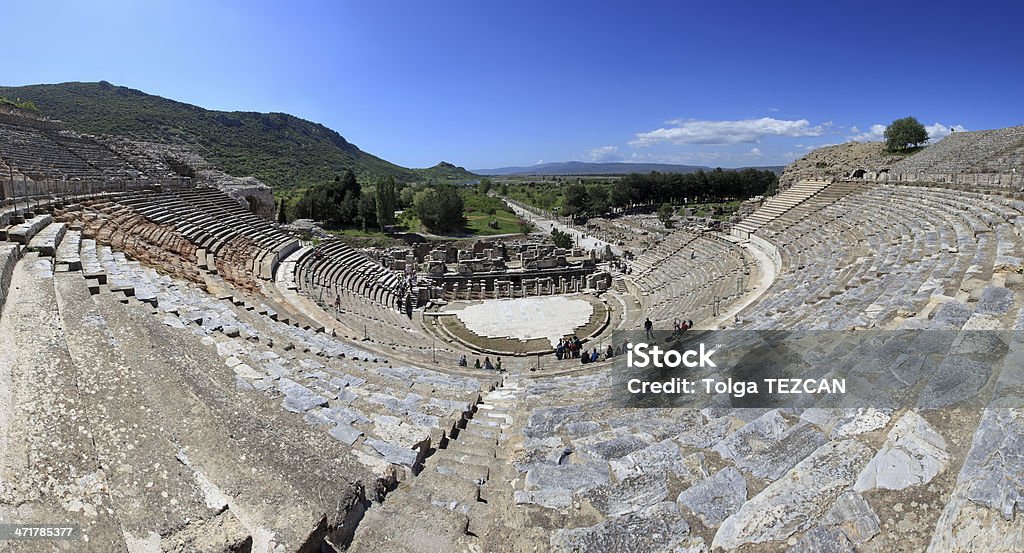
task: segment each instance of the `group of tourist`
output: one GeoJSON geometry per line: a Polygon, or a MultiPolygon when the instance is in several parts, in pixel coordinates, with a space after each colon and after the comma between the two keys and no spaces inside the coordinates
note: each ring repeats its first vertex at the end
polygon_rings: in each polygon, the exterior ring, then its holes
{"type": "MultiPolygon", "coordinates": [[[[672,338],[677,338],[683,334],[686,331],[692,328],[694,324],[692,320],[683,320],[679,318],[675,318],[673,321],[673,331],[672,338]]],[[[654,340],[654,325],[650,318],[648,317],[643,324],[645,335],[648,340],[654,340]]]]}
{"type": "Polygon", "coordinates": [[[692,328],[694,324],[692,320],[680,320],[679,318],[675,318],[673,322],[673,338],[678,338],[684,332],[692,328]]]}
{"type": "Polygon", "coordinates": [[[560,338],[558,343],[555,348],[555,353],[558,360],[574,358],[580,358],[583,353],[582,346],[582,341],[575,335],[570,338],[560,338]]]}
{"type": "Polygon", "coordinates": [[[627,264],[624,260],[617,259],[610,262],[611,266],[619,271],[623,274],[632,274],[632,267],[627,264]]]}
{"type": "MultiPolygon", "coordinates": [[[[593,348],[589,354],[589,356],[585,351],[580,355],[581,364],[586,364],[599,361],[603,358],[602,357],[597,348],[593,348]]],[[[612,358],[615,354],[614,349],[610,344],[606,349],[603,355],[605,360],[612,358]]]]}
{"type": "MultiPolygon", "coordinates": [[[[482,364],[479,357],[476,358],[474,364],[474,368],[478,370],[484,370],[500,372],[504,372],[501,357],[497,357],[494,363],[490,360],[489,356],[485,356],[482,364]]],[[[468,367],[468,359],[464,353],[457,362],[460,367],[468,367]]]]}
{"type": "MultiPolygon", "coordinates": [[[[557,360],[572,359],[580,359],[581,364],[585,364],[598,361],[602,359],[602,354],[596,347],[588,351],[584,348],[581,340],[576,336],[571,336],[573,337],[560,339],[555,348],[555,352],[557,360]]],[[[604,354],[604,359],[608,359],[614,356],[615,352],[613,347],[609,345],[604,354]]]]}

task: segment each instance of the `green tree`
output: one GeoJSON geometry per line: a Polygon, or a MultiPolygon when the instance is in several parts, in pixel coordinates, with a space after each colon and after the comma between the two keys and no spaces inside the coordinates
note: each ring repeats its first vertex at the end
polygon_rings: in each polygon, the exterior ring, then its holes
{"type": "Polygon", "coordinates": [[[509,192],[509,187],[507,183],[504,182],[500,185],[499,190],[499,194],[502,196],[507,196],[509,192]]]}
{"type": "Polygon", "coordinates": [[[377,217],[378,209],[376,203],[376,192],[373,187],[363,193],[360,197],[357,203],[357,215],[363,231],[366,232],[367,228],[378,224],[377,217]]]}
{"type": "Polygon", "coordinates": [[[336,176],[333,182],[322,184],[306,190],[302,197],[296,202],[294,210],[296,218],[310,218],[316,220],[322,220],[327,226],[335,228],[356,224],[359,219],[360,186],[351,172],[346,170],[342,175],[336,176]]]}
{"type": "Polygon", "coordinates": [[[610,206],[609,201],[609,194],[607,189],[602,186],[594,186],[588,189],[586,209],[586,214],[593,216],[601,215],[608,212],[610,206]]]}
{"type": "Polygon", "coordinates": [[[482,194],[486,195],[493,188],[493,184],[490,178],[485,177],[481,179],[478,185],[478,191],[482,194]]]}
{"type": "Polygon", "coordinates": [[[620,208],[628,206],[631,200],[628,187],[621,178],[612,185],[609,194],[609,202],[611,206],[620,208]]]}
{"type": "Polygon", "coordinates": [[[376,217],[377,222],[383,232],[385,226],[393,225],[395,221],[394,216],[396,208],[397,198],[395,189],[396,185],[394,177],[388,176],[377,181],[375,188],[374,193],[376,217]]]}
{"type": "Polygon", "coordinates": [[[431,231],[438,232],[447,232],[460,230],[465,226],[464,203],[463,199],[456,188],[448,184],[444,184],[428,190],[423,195],[417,194],[416,201],[416,212],[422,224],[431,231]]]}
{"type": "Polygon", "coordinates": [[[400,206],[404,209],[413,208],[415,203],[415,196],[418,190],[415,186],[408,185],[403,187],[399,193],[400,206]]]}
{"type": "Polygon", "coordinates": [[[586,188],[581,184],[573,184],[566,187],[564,192],[563,209],[563,213],[568,216],[584,215],[587,211],[589,197],[586,188]]]}
{"type": "Polygon", "coordinates": [[[286,204],[284,198],[281,198],[279,204],[277,216],[277,222],[282,225],[287,223],[286,204]]]}
{"type": "Polygon", "coordinates": [[[672,228],[673,224],[672,219],[675,213],[675,211],[672,205],[668,203],[664,203],[658,208],[657,215],[658,219],[664,224],[665,228],[672,228]]]}
{"type": "Polygon", "coordinates": [[[928,141],[928,133],[924,126],[914,117],[908,116],[894,121],[887,127],[884,133],[886,148],[890,151],[900,151],[923,144],[928,141]]]}
{"type": "Polygon", "coordinates": [[[571,235],[558,229],[553,229],[551,232],[551,237],[552,241],[557,248],[570,249],[573,244],[573,239],[571,235]]]}

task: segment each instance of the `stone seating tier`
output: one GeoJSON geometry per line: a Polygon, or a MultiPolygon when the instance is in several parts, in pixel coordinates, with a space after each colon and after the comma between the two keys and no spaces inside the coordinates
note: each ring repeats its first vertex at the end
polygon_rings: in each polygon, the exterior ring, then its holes
{"type": "Polygon", "coordinates": [[[633,261],[633,273],[630,277],[639,293],[644,317],[650,317],[655,324],[667,328],[674,319],[701,321],[714,314],[716,308],[724,310],[728,304],[742,296],[749,285],[750,261],[742,248],[712,233],[699,234],[681,230],[669,235],[653,248],[633,261]]]}
{"type": "Polygon", "coordinates": [[[926,174],[948,174],[997,171],[1006,172],[1008,166],[993,164],[1006,152],[1011,152],[1024,145],[1024,125],[999,129],[952,133],[941,140],[910,156],[890,168],[890,173],[907,175],[926,174]]]}
{"type": "Polygon", "coordinates": [[[997,272],[1015,272],[1021,265],[1020,253],[1019,201],[934,188],[895,186],[877,186],[849,195],[785,228],[781,225],[761,229],[765,238],[779,245],[785,268],[763,301],[743,314],[744,321],[758,329],[782,325],[830,328],[921,323],[920,317],[933,316],[937,304],[958,296],[971,303],[974,297],[997,272]]]}
{"type": "MultiPolygon", "coordinates": [[[[602,550],[609,542],[624,550],[741,550],[760,547],[793,551],[822,551],[840,542],[853,551],[853,540],[886,548],[899,546],[922,550],[935,543],[947,544],[938,550],[971,550],[981,541],[991,550],[1014,549],[1020,538],[997,532],[957,532],[949,523],[974,524],[982,518],[1009,532],[1011,523],[996,508],[984,507],[964,513],[967,489],[975,489],[991,470],[1002,477],[1019,469],[1021,463],[1000,461],[1004,442],[989,439],[998,424],[1011,425],[1007,432],[1021,432],[1019,410],[987,409],[978,417],[937,418],[915,410],[735,408],[725,404],[698,409],[663,408],[625,409],[610,407],[607,399],[623,392],[613,389],[616,368],[587,374],[524,380],[519,408],[524,418],[511,475],[514,501],[524,521],[547,521],[530,536],[548,550],[556,552],[602,550]],[[901,493],[917,493],[926,487],[943,497],[937,507],[943,518],[918,534],[884,530],[883,520],[921,507],[896,504],[901,493]],[[951,435],[974,435],[970,451],[952,446],[951,435]],[[908,453],[909,442],[932,444],[908,453]],[[881,441],[866,439],[877,430],[881,441]],[[584,511],[572,506],[583,503],[591,507],[584,511]]],[[[851,366],[857,362],[858,350],[840,345],[827,358],[815,361],[826,366],[851,366]]]]}
{"type": "Polygon", "coordinates": [[[27,250],[39,252],[40,256],[49,257],[55,257],[57,249],[67,230],[67,225],[64,223],[50,223],[39,231],[29,242],[27,250]]]}

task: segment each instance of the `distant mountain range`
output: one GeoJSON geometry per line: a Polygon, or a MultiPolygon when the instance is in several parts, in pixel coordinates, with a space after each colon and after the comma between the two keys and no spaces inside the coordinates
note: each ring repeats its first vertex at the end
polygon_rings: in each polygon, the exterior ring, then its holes
{"type": "Polygon", "coordinates": [[[34,102],[41,115],[61,120],[72,129],[89,134],[115,135],[141,140],[185,145],[234,176],[254,176],[273,187],[311,184],[329,181],[346,169],[366,178],[390,175],[401,181],[468,181],[479,177],[446,161],[427,169],[405,168],[363,151],[330,128],[285,113],[229,112],[210,110],[102,81],[97,83],[76,82],[0,88],[0,97],[17,98],[34,102]]]}
{"type": "MultiPolygon", "coordinates": [[[[567,161],[569,162],[557,162],[543,163],[531,166],[507,167],[488,169],[476,169],[471,172],[480,175],[498,176],[519,175],[619,175],[633,173],[646,173],[654,171],[666,173],[672,172],[679,173],[695,172],[700,170],[709,171],[714,169],[707,166],[684,165],[659,163],[591,162],[567,161]]],[[[780,175],[784,166],[762,166],[753,168],[761,170],[770,170],[780,175]]]]}

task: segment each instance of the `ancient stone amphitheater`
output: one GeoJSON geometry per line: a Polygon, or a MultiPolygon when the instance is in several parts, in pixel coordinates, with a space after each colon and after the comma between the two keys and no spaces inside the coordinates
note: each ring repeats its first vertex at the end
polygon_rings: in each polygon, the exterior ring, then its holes
{"type": "MultiPolygon", "coordinates": [[[[0,198],[0,524],[78,524],[75,540],[0,541],[3,551],[807,551],[1018,551],[1024,548],[1024,519],[1015,518],[1024,485],[1024,414],[1019,388],[1023,357],[1016,338],[992,346],[1008,351],[1002,367],[941,362],[897,375],[934,395],[924,408],[787,409],[735,407],[629,409],[613,406],[615,360],[582,365],[545,356],[505,357],[504,373],[457,366],[457,356],[488,353],[438,328],[438,305],[584,295],[609,308],[598,324],[580,320],[589,344],[607,345],[616,331],[636,329],[647,316],[664,329],[679,315],[694,320],[698,329],[831,330],[874,329],[1023,330],[1024,202],[1015,189],[1022,144],[962,132],[924,150],[919,161],[963,176],[872,179],[806,175],[727,232],[691,227],[652,238],[642,218],[615,222],[592,232],[642,251],[625,272],[609,260],[610,286],[591,280],[484,280],[459,292],[417,283],[414,311],[405,266],[334,241],[309,244],[216,187],[183,179],[158,147],[84,135],[11,117],[0,121],[0,174],[10,174],[0,198]],[[985,405],[958,406],[964,388],[994,391],[985,405]]],[[[955,340],[934,350],[955,359],[970,360],[973,345],[955,340]]],[[[855,353],[835,346],[824,359],[842,365],[855,353]]]]}

